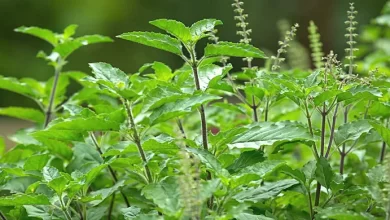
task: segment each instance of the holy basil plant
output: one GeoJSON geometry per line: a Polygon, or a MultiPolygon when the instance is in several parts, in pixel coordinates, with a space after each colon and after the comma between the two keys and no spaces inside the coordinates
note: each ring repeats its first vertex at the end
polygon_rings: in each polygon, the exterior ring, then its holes
{"type": "MultiPolygon", "coordinates": [[[[184,62],[180,68],[174,69],[159,61],[145,64],[135,73],[129,74],[110,64],[102,62],[89,63],[90,73],[75,71],[64,71],[68,56],[80,47],[96,43],[111,42],[111,38],[98,35],[74,37],[77,25],[70,25],[61,34],[37,27],[19,27],[16,31],[40,38],[51,44],[54,49],[49,53],[39,52],[38,56],[55,68],[53,77],[44,82],[29,78],[17,79],[0,75],[0,88],[25,96],[35,101],[36,109],[17,106],[0,108],[0,115],[34,122],[32,127],[23,129],[8,137],[16,144],[12,148],[4,145],[4,138],[0,138],[0,219],[78,219],[85,220],[114,219],[235,219],[239,220],[256,219],[390,219],[389,186],[389,166],[386,148],[390,141],[388,125],[390,114],[388,68],[385,62],[373,70],[359,68],[372,60],[357,57],[356,9],[352,3],[346,17],[347,50],[344,61],[331,51],[324,55],[317,26],[311,21],[309,27],[310,50],[315,68],[310,69],[309,54],[295,38],[299,25],[290,25],[285,20],[278,51],[266,54],[251,44],[251,32],[241,0],[234,0],[233,5],[240,43],[220,41],[216,29],[223,22],[215,19],[205,19],[188,26],[178,21],[166,19],[153,20],[149,23],[166,33],[130,31],[116,37],[177,55],[184,62]],[[82,89],[70,95],[66,89],[70,83],[78,83],[82,89]],[[235,57],[243,58],[244,66],[233,66],[228,60],[235,57]]],[[[372,26],[387,33],[390,27],[386,21],[389,10],[385,10],[372,26]]],[[[367,57],[374,57],[379,53],[384,60],[389,58],[388,50],[377,48],[367,57]]]]}

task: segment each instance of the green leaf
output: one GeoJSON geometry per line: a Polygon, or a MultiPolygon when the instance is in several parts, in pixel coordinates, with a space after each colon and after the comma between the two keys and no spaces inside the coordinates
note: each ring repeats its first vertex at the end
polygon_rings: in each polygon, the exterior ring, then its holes
{"type": "Polygon", "coordinates": [[[58,40],[55,33],[54,33],[50,30],[37,27],[29,27],[21,26],[23,27],[16,28],[15,31],[18,32],[28,34],[39,38],[48,42],[54,46],[56,46],[58,42],[58,40]]]}
{"type": "Polygon", "coordinates": [[[185,43],[189,42],[191,40],[191,36],[190,29],[180,22],[175,20],[165,19],[160,19],[152,21],[149,23],[161,29],[174,36],[180,40],[185,43]]]}
{"type": "Polygon", "coordinates": [[[260,177],[263,177],[268,174],[272,172],[277,168],[281,166],[286,163],[284,161],[274,160],[266,160],[263,162],[257,163],[253,165],[245,167],[236,174],[238,176],[240,176],[248,174],[254,174],[260,177]]]}
{"type": "Polygon", "coordinates": [[[0,206],[12,206],[31,205],[50,205],[50,201],[49,200],[45,195],[39,194],[14,194],[16,195],[8,196],[3,197],[5,196],[0,197],[0,206]]]}
{"type": "Polygon", "coordinates": [[[6,150],[6,147],[4,139],[1,135],[0,138],[0,158],[3,156],[6,150]]]}
{"type": "Polygon", "coordinates": [[[373,121],[371,121],[369,122],[372,127],[379,133],[383,140],[383,142],[384,140],[389,147],[390,145],[390,130],[384,126],[373,121]]]}
{"type": "Polygon", "coordinates": [[[45,167],[50,158],[50,155],[48,154],[41,154],[37,155],[34,155],[28,158],[27,159],[24,164],[24,170],[28,171],[29,170],[37,170],[39,171],[43,169],[43,167],[45,167]]]}
{"type": "Polygon", "coordinates": [[[204,202],[211,197],[218,188],[220,186],[221,182],[219,179],[215,178],[214,179],[206,181],[207,182],[202,183],[201,187],[200,185],[199,200],[202,202],[204,202]]]}
{"type": "Polygon", "coordinates": [[[145,97],[144,106],[143,110],[146,111],[154,109],[166,103],[173,102],[179,99],[184,98],[188,96],[188,94],[185,94],[177,88],[172,86],[165,86],[161,85],[150,91],[145,97]]]}
{"type": "Polygon", "coordinates": [[[258,202],[273,198],[279,194],[281,192],[293,186],[298,184],[298,181],[297,181],[293,179],[284,179],[286,180],[281,180],[276,182],[268,183],[267,183],[263,186],[262,186],[255,188],[250,188],[238,193],[232,197],[235,199],[239,202],[247,202],[245,201],[254,202],[258,202]]]}
{"type": "Polygon", "coordinates": [[[0,89],[3,89],[17,93],[33,99],[40,98],[43,96],[41,92],[38,90],[42,88],[37,87],[41,85],[38,84],[40,83],[35,80],[28,78],[26,78],[19,80],[15,78],[9,77],[5,77],[0,75],[0,89]]]}
{"type": "Polygon", "coordinates": [[[153,183],[146,186],[142,191],[146,198],[152,200],[158,207],[162,209],[164,214],[174,216],[178,212],[179,212],[181,207],[179,202],[180,194],[179,186],[175,177],[168,177],[158,183],[153,183]]]}
{"type": "Polygon", "coordinates": [[[304,186],[305,186],[306,180],[305,176],[303,172],[299,170],[293,169],[290,167],[286,165],[282,167],[281,172],[282,172],[293,178],[298,181],[304,186]]]}
{"type": "Polygon", "coordinates": [[[122,214],[124,215],[125,219],[132,219],[138,215],[141,211],[141,209],[135,206],[133,206],[126,208],[122,208],[121,211],[122,214]]]}
{"type": "Polygon", "coordinates": [[[110,38],[105,36],[97,35],[86,35],[88,36],[83,36],[75,39],[71,41],[68,41],[64,43],[60,44],[54,48],[54,52],[56,52],[64,59],[70,55],[73,52],[79,48],[83,46],[99,43],[108,42],[112,42],[114,41],[110,38]]]}
{"type": "Polygon", "coordinates": [[[71,37],[75,34],[78,27],[78,25],[74,24],[67,26],[64,30],[63,36],[65,40],[69,39],[71,37]]]}
{"type": "Polygon", "coordinates": [[[330,189],[331,183],[334,177],[334,174],[330,165],[327,159],[323,157],[322,157],[317,161],[315,173],[316,179],[320,184],[328,189],[330,189]]]}
{"type": "Polygon", "coordinates": [[[235,219],[240,220],[273,220],[273,218],[270,218],[263,215],[257,215],[246,213],[242,213],[235,215],[235,219]]]}
{"type": "Polygon", "coordinates": [[[207,151],[202,149],[192,148],[186,148],[186,150],[192,153],[197,156],[202,163],[205,164],[209,171],[216,173],[217,176],[224,177],[229,176],[229,173],[225,170],[217,159],[214,155],[207,151]]]}
{"type": "Polygon", "coordinates": [[[315,99],[313,100],[315,105],[318,106],[322,105],[327,101],[334,99],[340,92],[341,91],[335,90],[329,90],[322,92],[313,98],[315,99]]]}
{"type": "Polygon", "coordinates": [[[23,206],[27,213],[28,217],[33,217],[45,220],[51,220],[54,218],[53,214],[53,210],[49,207],[51,206],[39,205],[25,205],[23,206]]]}
{"type": "Polygon", "coordinates": [[[222,41],[217,44],[208,44],[205,49],[205,56],[224,56],[243,57],[264,58],[266,58],[265,53],[260,50],[248,44],[241,43],[223,42],[222,41]]]}
{"type": "Polygon", "coordinates": [[[30,108],[14,107],[7,107],[5,108],[0,108],[0,115],[13,117],[16,118],[27,120],[39,123],[43,123],[45,116],[41,111],[34,109],[30,108]]]}
{"type": "Polygon", "coordinates": [[[89,203],[93,206],[99,205],[101,203],[107,198],[111,196],[114,193],[119,191],[117,190],[121,190],[119,189],[124,186],[124,181],[118,181],[114,186],[107,188],[100,189],[92,192],[91,195],[92,196],[96,196],[100,195],[101,196],[100,199],[92,201],[89,203]]]}
{"type": "Polygon", "coordinates": [[[358,121],[354,121],[341,125],[335,132],[335,136],[334,140],[336,145],[339,146],[348,141],[354,141],[359,139],[363,134],[366,134],[373,128],[367,120],[356,120],[358,121]]]}
{"type": "Polygon", "coordinates": [[[197,94],[185,99],[181,99],[174,102],[167,103],[154,110],[150,117],[151,125],[166,121],[173,118],[190,113],[196,108],[200,106],[202,104],[215,100],[220,99],[220,97],[218,96],[206,94],[197,94]]]}
{"type": "Polygon", "coordinates": [[[366,220],[370,218],[363,217],[361,214],[348,210],[344,207],[327,207],[329,208],[322,209],[317,213],[316,218],[321,219],[343,220],[353,219],[356,220],[366,220]]]}
{"type": "Polygon", "coordinates": [[[246,167],[253,165],[257,163],[262,162],[266,159],[263,152],[256,150],[252,150],[254,151],[246,151],[240,154],[239,158],[236,159],[233,164],[232,164],[226,168],[230,173],[235,173],[246,167]]]}
{"type": "Polygon", "coordinates": [[[206,65],[199,67],[198,73],[200,89],[203,91],[204,91],[208,88],[209,84],[213,79],[218,78],[220,79],[223,75],[225,75],[228,71],[232,69],[232,65],[228,65],[224,67],[220,67],[216,65],[212,64],[207,64],[209,65],[206,65]]]}
{"type": "Polygon", "coordinates": [[[257,149],[261,146],[265,146],[272,145],[276,143],[290,142],[297,141],[311,141],[312,137],[307,128],[301,124],[296,122],[284,121],[279,122],[267,122],[257,123],[250,126],[248,130],[236,136],[236,137],[229,146],[231,147],[244,148],[253,148],[257,149]]]}
{"type": "Polygon", "coordinates": [[[215,26],[224,24],[222,22],[222,21],[214,19],[205,19],[198,21],[191,26],[190,29],[192,40],[196,42],[197,41],[202,38],[208,36],[207,34],[208,32],[212,32],[215,28],[215,26]]]}
{"type": "Polygon", "coordinates": [[[101,114],[91,117],[85,118],[76,117],[64,119],[60,118],[53,121],[48,126],[47,130],[55,130],[88,131],[119,131],[121,123],[125,121],[125,117],[122,110],[118,110],[109,114],[105,113],[101,114]]]}
{"type": "Polygon", "coordinates": [[[118,36],[117,37],[145,45],[173,53],[178,55],[182,55],[182,48],[181,44],[178,40],[167,35],[151,32],[128,32],[130,33],[125,33],[118,36]]]}

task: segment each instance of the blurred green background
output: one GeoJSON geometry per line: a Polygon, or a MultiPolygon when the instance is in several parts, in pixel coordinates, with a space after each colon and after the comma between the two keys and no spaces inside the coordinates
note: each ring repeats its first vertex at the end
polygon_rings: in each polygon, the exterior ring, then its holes
{"type": "MultiPolygon", "coordinates": [[[[45,61],[36,58],[37,52],[42,49],[47,52],[51,50],[50,46],[45,42],[30,36],[14,32],[13,29],[22,25],[44,27],[60,33],[68,24],[79,24],[77,35],[92,34],[100,34],[112,37],[125,32],[137,30],[157,30],[147,22],[159,18],[167,18],[179,20],[189,25],[198,20],[205,18],[216,18],[223,21],[224,25],[219,27],[219,36],[222,40],[239,41],[236,30],[233,11],[231,6],[232,0],[55,0],[0,0],[0,75],[18,77],[32,77],[43,81],[49,78],[53,73],[53,69],[46,65],[45,61]]],[[[286,19],[293,23],[299,23],[301,27],[298,33],[298,40],[307,46],[307,25],[310,20],[314,20],[319,27],[326,52],[332,49],[342,57],[346,44],[344,39],[346,14],[350,2],[346,0],[245,0],[245,12],[249,14],[249,25],[253,32],[253,45],[264,50],[276,51],[279,32],[276,24],[279,19],[286,19]]],[[[116,39],[114,43],[93,45],[79,50],[69,57],[69,64],[65,66],[65,70],[79,70],[89,72],[87,63],[101,61],[107,62],[129,73],[136,71],[142,64],[155,61],[165,62],[173,68],[179,68],[182,64],[181,60],[174,55],[122,40],[116,39]]],[[[356,9],[359,11],[358,18],[360,29],[378,14],[387,0],[355,0],[356,9]]],[[[7,106],[33,106],[34,104],[24,97],[0,90],[0,107],[7,106]]],[[[233,62],[240,66],[240,60],[236,58],[233,62]]]]}

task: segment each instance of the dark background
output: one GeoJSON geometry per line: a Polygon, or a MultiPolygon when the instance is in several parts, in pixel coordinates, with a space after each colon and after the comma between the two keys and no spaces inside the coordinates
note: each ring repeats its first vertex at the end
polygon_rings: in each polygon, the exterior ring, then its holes
{"type": "MultiPolygon", "coordinates": [[[[49,53],[51,49],[49,45],[43,41],[30,36],[14,32],[13,29],[20,26],[37,26],[50,29],[56,32],[61,32],[68,24],[78,24],[79,28],[76,36],[87,34],[100,34],[114,37],[122,33],[137,30],[158,30],[150,25],[148,21],[160,18],[167,18],[179,20],[189,25],[202,18],[216,18],[223,21],[224,25],[219,27],[219,37],[223,40],[238,42],[239,38],[236,34],[236,30],[233,11],[231,4],[234,0],[0,0],[0,75],[16,77],[32,77],[42,81],[48,79],[53,73],[53,69],[46,65],[45,61],[36,58],[36,54],[41,49],[49,53]]],[[[346,15],[350,2],[346,0],[244,0],[245,13],[249,14],[249,25],[252,30],[253,45],[264,50],[276,51],[279,37],[279,31],[276,24],[279,19],[286,19],[293,23],[301,24],[298,34],[298,40],[307,46],[307,23],[313,19],[320,29],[325,52],[332,49],[342,57],[346,46],[344,35],[346,15]]],[[[183,62],[175,55],[115,38],[115,43],[92,45],[79,50],[69,57],[69,63],[64,70],[79,70],[89,72],[88,63],[102,61],[107,62],[129,73],[137,71],[142,64],[155,61],[165,62],[173,68],[179,68],[183,62]]],[[[359,29],[370,22],[372,18],[378,15],[386,0],[355,0],[358,12],[359,29]]],[[[28,99],[5,91],[0,91],[0,107],[34,105],[28,99]]],[[[232,61],[238,65],[242,65],[238,59],[232,61]]]]}

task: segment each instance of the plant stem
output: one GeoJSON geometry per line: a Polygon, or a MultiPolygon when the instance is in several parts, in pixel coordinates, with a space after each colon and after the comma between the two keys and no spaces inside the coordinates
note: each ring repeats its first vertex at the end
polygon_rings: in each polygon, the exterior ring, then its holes
{"type": "Polygon", "coordinates": [[[313,211],[313,207],[311,195],[310,188],[309,186],[306,190],[308,193],[309,206],[310,218],[312,219],[314,218],[313,213],[314,215],[313,211]]]}
{"type": "Polygon", "coordinates": [[[339,104],[337,104],[335,108],[334,114],[332,120],[331,128],[330,132],[330,136],[328,146],[326,153],[325,158],[328,158],[329,156],[330,150],[333,142],[335,129],[337,118],[337,114],[339,106],[339,104]]]}
{"type": "Polygon", "coordinates": [[[378,162],[383,163],[385,157],[386,147],[386,143],[384,140],[382,143],[382,147],[380,157],[380,161],[378,162]]]}
{"type": "Polygon", "coordinates": [[[1,220],[7,220],[7,219],[4,214],[0,211],[0,216],[1,220]]]}
{"type": "Polygon", "coordinates": [[[138,132],[136,126],[132,112],[131,107],[127,101],[123,100],[122,101],[127,113],[130,126],[133,133],[132,137],[137,147],[142,160],[143,160],[144,164],[145,171],[148,179],[148,181],[150,184],[153,180],[150,169],[149,168],[147,164],[147,160],[146,155],[143,149],[141,144],[141,140],[138,132]]]}
{"type": "MultiPolygon", "coordinates": [[[[207,128],[206,117],[204,108],[203,104],[201,105],[200,106],[199,110],[201,121],[201,128],[202,138],[203,148],[208,151],[208,147],[207,132],[207,128]]],[[[192,68],[195,82],[196,90],[201,90],[199,80],[198,70],[197,63],[195,60],[194,61],[193,65],[192,63],[192,68]]],[[[195,56],[193,54],[192,57],[194,57],[195,56]]],[[[196,58],[192,58],[194,59],[196,58]]]]}
{"type": "Polygon", "coordinates": [[[61,209],[63,212],[67,220],[72,220],[72,218],[68,212],[66,206],[65,206],[63,201],[62,199],[62,195],[59,195],[59,199],[61,207],[61,209]]]}
{"type": "Polygon", "coordinates": [[[266,101],[265,112],[264,117],[264,121],[267,122],[268,121],[269,107],[269,101],[267,97],[266,101]]]}
{"type": "MultiPolygon", "coordinates": [[[[314,137],[314,133],[312,125],[311,116],[309,112],[308,106],[307,104],[307,100],[306,100],[304,105],[305,109],[306,119],[307,117],[307,125],[308,123],[310,133],[312,137],[314,137]]],[[[317,149],[316,143],[314,141],[313,149],[314,153],[313,151],[315,158],[318,160],[319,159],[319,155],[317,149]]]]}
{"type": "Polygon", "coordinates": [[[110,220],[111,220],[112,214],[113,209],[115,201],[115,191],[112,195],[109,207],[107,219],[110,220]]]}
{"type": "MultiPolygon", "coordinates": [[[[99,145],[97,140],[95,136],[92,132],[90,132],[90,136],[92,140],[93,144],[94,144],[96,149],[100,155],[102,159],[104,159],[103,154],[103,152],[101,150],[100,145],[99,145]]],[[[115,185],[118,181],[118,179],[115,172],[111,166],[109,164],[107,167],[115,185]]],[[[129,207],[131,206],[131,205],[127,198],[125,194],[120,190],[120,192],[128,208],[129,207]]]]}
{"type": "MultiPolygon", "coordinates": [[[[326,119],[327,113],[326,109],[326,105],[324,102],[323,108],[321,112],[322,119],[321,128],[321,134],[320,151],[320,157],[323,157],[324,155],[325,145],[325,141],[326,123],[326,119]]],[[[315,206],[318,206],[320,201],[321,187],[321,185],[318,181],[317,184],[315,201],[315,206]]]]}
{"type": "MultiPolygon", "coordinates": [[[[340,166],[339,173],[342,174],[344,173],[345,158],[347,154],[346,150],[346,146],[345,142],[342,146],[342,150],[340,154],[340,166]]],[[[345,106],[344,113],[344,123],[347,123],[348,122],[348,118],[349,108],[348,106],[345,106]]]]}
{"type": "Polygon", "coordinates": [[[45,117],[44,128],[46,128],[50,121],[53,113],[53,107],[55,103],[55,97],[58,83],[60,75],[62,68],[62,61],[63,60],[59,59],[56,67],[55,68],[54,80],[53,83],[50,95],[48,108],[47,109],[45,113],[45,117]]]}
{"type": "Polygon", "coordinates": [[[252,103],[251,107],[253,111],[253,115],[254,119],[255,122],[259,122],[258,121],[257,106],[255,102],[255,97],[256,96],[252,95],[252,103]]]}

